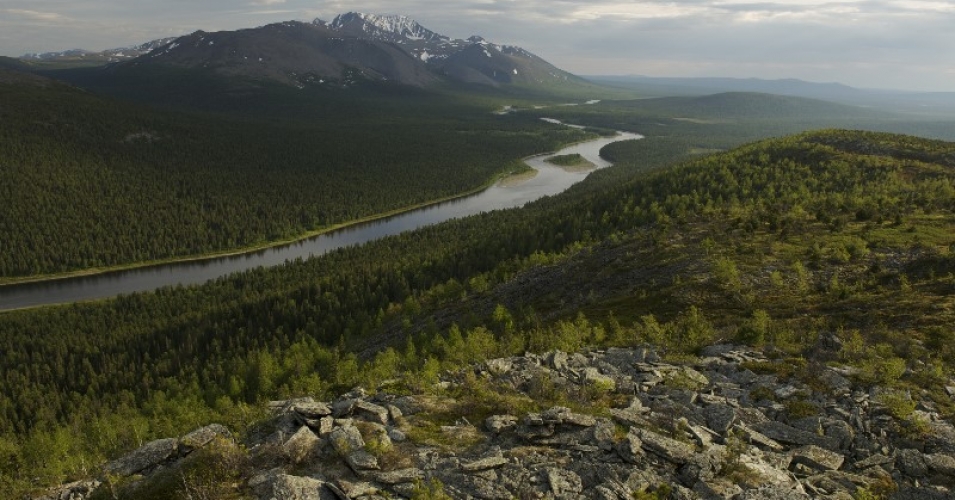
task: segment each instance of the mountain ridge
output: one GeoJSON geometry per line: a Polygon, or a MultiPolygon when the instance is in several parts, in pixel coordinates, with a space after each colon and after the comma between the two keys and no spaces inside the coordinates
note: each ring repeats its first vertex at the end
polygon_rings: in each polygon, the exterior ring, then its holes
{"type": "MultiPolygon", "coordinates": [[[[151,67],[166,67],[208,70],[217,75],[275,82],[299,88],[318,86],[350,87],[361,82],[388,82],[430,89],[443,84],[475,84],[492,87],[509,86],[587,85],[586,81],[554,66],[523,48],[492,43],[478,36],[464,40],[451,38],[426,28],[412,18],[398,15],[379,15],[350,12],[336,16],[330,23],[317,18],[311,22],[289,21],[230,31],[205,32],[201,30],[173,39],[161,39],[129,49],[116,49],[95,55],[114,71],[151,67]],[[125,57],[135,53],[136,58],[125,57]]],[[[86,60],[95,58],[84,51],[26,56],[41,61],[86,60]]]]}

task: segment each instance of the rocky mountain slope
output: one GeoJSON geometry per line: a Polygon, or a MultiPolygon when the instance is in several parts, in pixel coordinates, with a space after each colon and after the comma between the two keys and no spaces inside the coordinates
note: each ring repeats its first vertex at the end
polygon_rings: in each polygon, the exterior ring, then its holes
{"type": "Polygon", "coordinates": [[[128,67],[146,67],[169,66],[181,68],[208,69],[222,75],[246,77],[276,81],[302,88],[308,85],[349,86],[360,81],[388,81],[413,86],[424,87],[447,81],[495,86],[512,84],[527,85],[579,84],[583,81],[521,48],[494,44],[478,36],[465,40],[455,40],[432,31],[405,17],[349,13],[337,16],[331,23],[318,19],[310,23],[286,22],[250,29],[209,33],[199,31],[172,41],[142,57],[121,65],[128,67]]]}
{"type": "MultiPolygon", "coordinates": [[[[853,385],[849,366],[812,365],[793,372],[791,362],[772,353],[726,344],[704,348],[698,357],[681,361],[664,358],[652,348],[615,348],[571,354],[558,351],[491,360],[444,376],[435,384],[409,396],[407,381],[392,381],[371,394],[360,388],[325,403],[308,397],[269,403],[273,416],[239,437],[220,424],[204,427],[179,438],[159,439],[104,465],[99,476],[64,486],[40,498],[44,500],[111,498],[240,498],[275,500],[417,498],[492,499],[531,498],[626,500],[637,498],[723,499],[880,498],[950,498],[955,474],[955,427],[942,419],[931,401],[908,402],[907,396],[876,386],[853,385]],[[917,439],[913,427],[919,427],[927,438],[917,439]]],[[[843,346],[834,335],[818,343],[817,351],[836,355],[843,346]]]]}

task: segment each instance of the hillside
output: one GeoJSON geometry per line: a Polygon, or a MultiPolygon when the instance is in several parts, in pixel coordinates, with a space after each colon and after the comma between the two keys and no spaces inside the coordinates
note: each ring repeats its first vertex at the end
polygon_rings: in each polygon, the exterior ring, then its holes
{"type": "MultiPolygon", "coordinates": [[[[895,488],[947,495],[949,448],[923,448],[931,428],[948,425],[955,409],[945,387],[952,384],[951,301],[955,223],[955,144],[905,136],[832,130],[764,141],[647,173],[686,154],[686,149],[653,137],[607,150],[620,164],[562,196],[544,199],[522,210],[493,213],[449,223],[307,261],[248,272],[199,287],[171,289],[106,302],[1,314],[3,442],[8,489],[23,488],[27,476],[49,484],[79,475],[83,468],[135,448],[146,439],[183,435],[200,424],[219,421],[241,434],[262,416],[256,410],[260,401],[306,394],[329,400],[359,384],[372,391],[391,379],[430,392],[443,371],[500,356],[651,344],[670,365],[705,366],[704,347],[721,341],[748,345],[759,354],[749,355],[746,371],[766,378],[732,397],[754,399],[763,416],[777,422],[744,443],[762,448],[784,440],[789,426],[822,425],[829,437],[840,406],[875,400],[861,425],[884,426],[885,434],[856,433],[846,461],[825,478],[843,486],[812,485],[830,491],[889,493],[895,488]],[[849,402],[822,390],[816,376],[831,370],[847,381],[849,402]],[[870,466],[899,463],[887,476],[870,466]]],[[[673,470],[662,440],[639,431],[640,448],[664,459],[648,465],[662,478],[673,470]]],[[[465,388],[464,393],[495,399],[508,393],[501,387],[465,388]]],[[[655,401],[674,400],[693,378],[671,384],[655,401]]],[[[762,482],[744,471],[730,482],[743,489],[762,482]]],[[[543,411],[560,402],[537,396],[529,412],[543,411]]],[[[475,409],[441,412],[443,426],[475,409]]],[[[610,396],[607,406],[624,411],[632,400],[610,396]]],[[[651,429],[678,441],[686,428],[651,429]]],[[[820,458],[795,471],[799,479],[811,476],[820,458]]]]}

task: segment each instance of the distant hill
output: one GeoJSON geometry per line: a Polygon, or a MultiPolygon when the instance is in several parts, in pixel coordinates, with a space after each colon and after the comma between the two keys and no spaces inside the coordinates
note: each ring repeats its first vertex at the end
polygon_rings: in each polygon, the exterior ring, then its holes
{"type": "Polygon", "coordinates": [[[658,112],[687,119],[709,120],[756,119],[772,119],[779,118],[796,119],[801,117],[814,119],[837,118],[864,115],[873,115],[877,112],[858,107],[808,98],[751,92],[727,92],[711,95],[688,97],[672,97],[648,100],[630,101],[627,106],[649,113],[658,112]]]}
{"type": "Polygon", "coordinates": [[[33,74],[34,68],[27,64],[19,60],[12,58],[0,56],[0,84],[9,84],[46,85],[51,84],[53,80],[33,74]]]}
{"type": "Polygon", "coordinates": [[[694,96],[730,92],[757,92],[825,100],[892,111],[949,118],[955,117],[955,92],[922,92],[867,89],[857,88],[838,83],[819,83],[793,79],[782,79],[772,80],[752,78],[688,78],[632,76],[586,76],[588,80],[600,84],[616,86],[638,91],[650,96],[694,96]]]}

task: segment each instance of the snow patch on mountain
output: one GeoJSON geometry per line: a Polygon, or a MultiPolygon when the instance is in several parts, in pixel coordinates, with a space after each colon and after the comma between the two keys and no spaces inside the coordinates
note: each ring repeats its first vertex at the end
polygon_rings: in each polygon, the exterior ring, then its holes
{"type": "Polygon", "coordinates": [[[352,12],[339,15],[328,25],[331,29],[340,30],[354,30],[359,29],[369,36],[392,38],[396,41],[448,41],[449,38],[436,33],[422,26],[415,20],[405,16],[397,15],[381,15],[352,12]]]}

